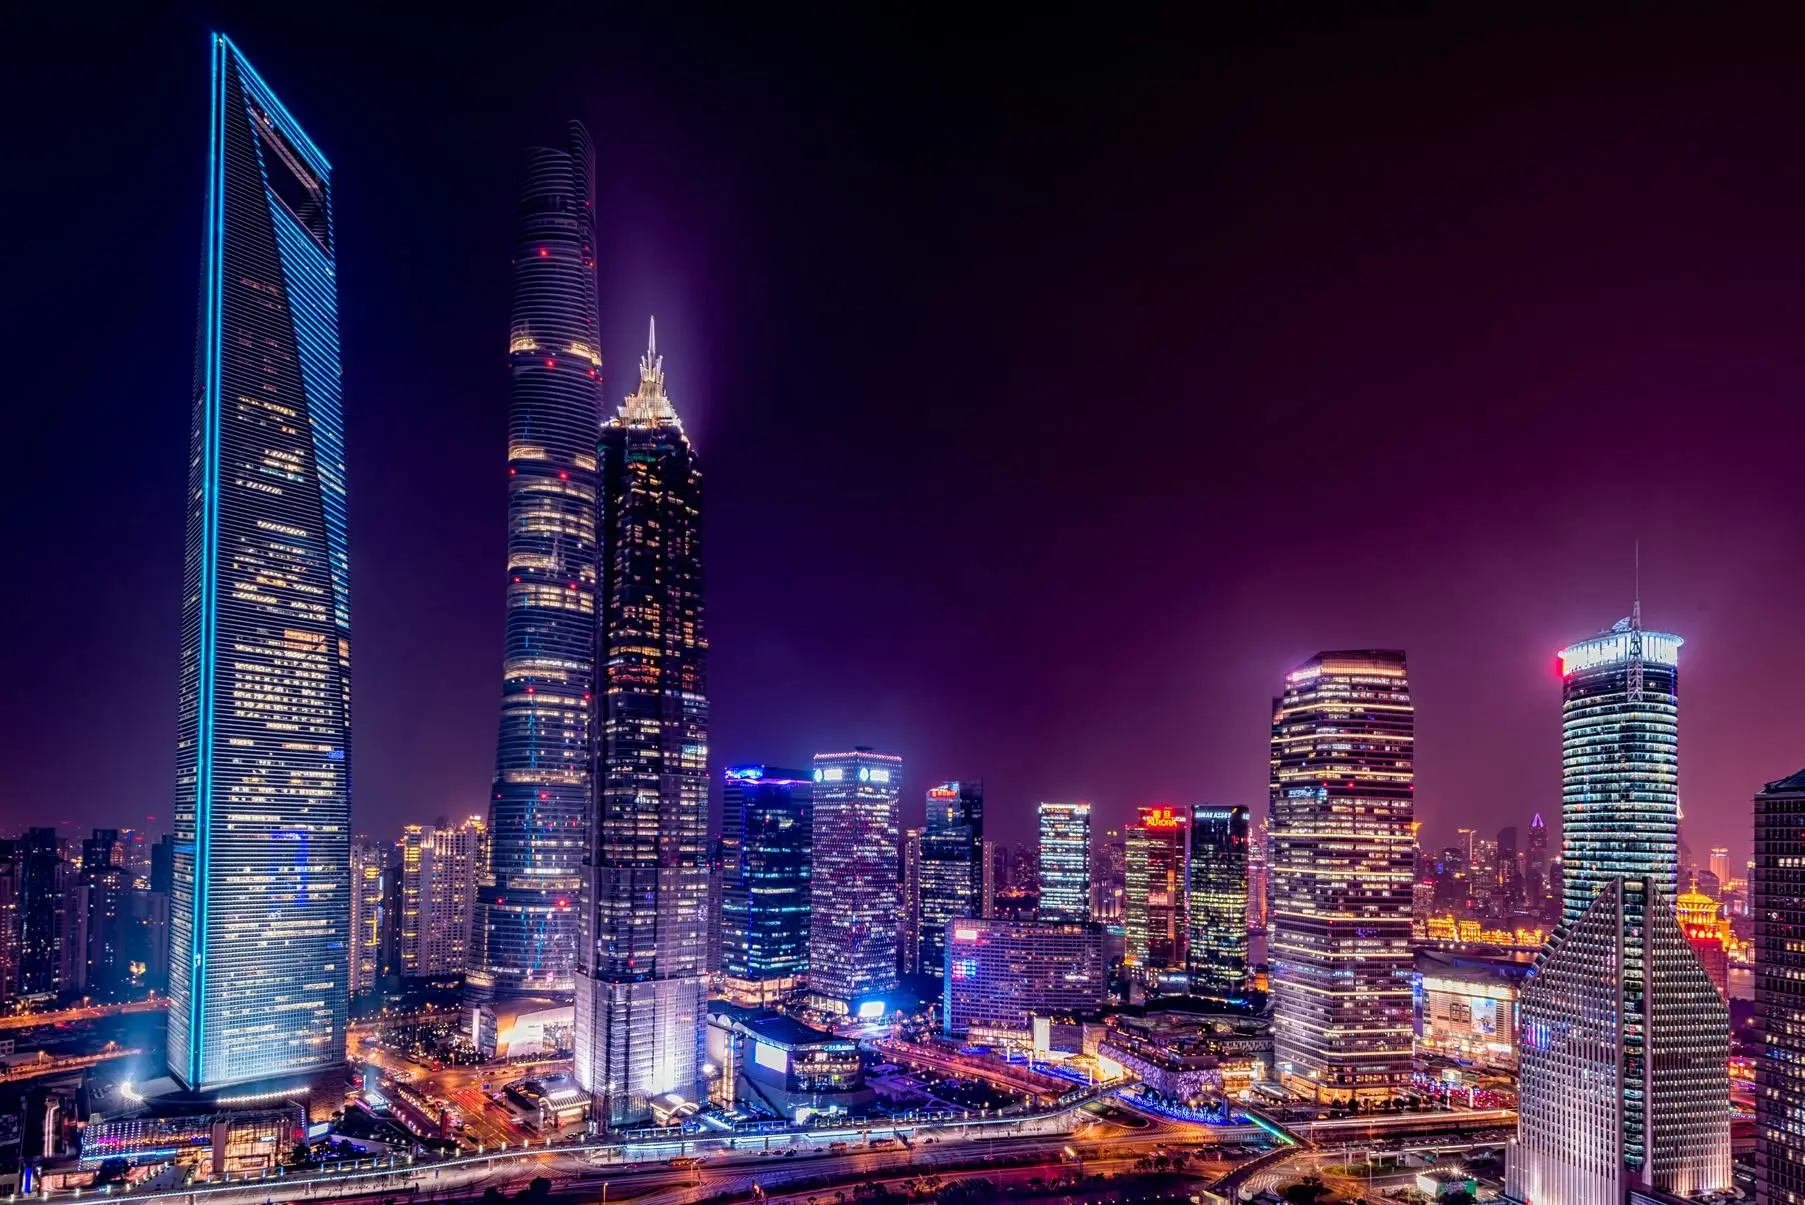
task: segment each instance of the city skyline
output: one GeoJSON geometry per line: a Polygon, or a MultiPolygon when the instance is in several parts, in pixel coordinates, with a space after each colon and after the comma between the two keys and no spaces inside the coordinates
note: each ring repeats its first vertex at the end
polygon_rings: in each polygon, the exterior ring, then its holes
{"type": "MultiPolygon", "coordinates": [[[[1551,652],[1591,616],[1620,609],[1636,537],[1651,624],[1685,630],[1693,669],[1688,685],[1688,756],[1681,762],[1689,845],[1747,855],[1746,798],[1803,760],[1792,735],[1761,716],[1782,714],[1772,684],[1789,678],[1797,657],[1767,597],[1789,591],[1756,572],[1764,549],[1796,543],[1799,519],[1759,473],[1734,479],[1700,466],[1753,462],[1762,440],[1784,436],[1761,423],[1771,386],[1697,368],[1684,353],[1597,340],[1584,356],[1559,341],[1572,385],[1481,385],[1471,418],[1444,429],[1427,395],[1468,396],[1434,363],[1394,413],[1351,435],[1380,467],[1410,477],[1412,553],[1367,599],[1271,602],[1284,569],[1270,551],[1264,522],[1215,520],[1201,528],[1208,576],[1171,575],[1155,550],[1132,540],[1120,550],[1123,588],[1155,598],[1161,659],[1133,654],[1101,700],[1105,714],[1095,740],[1074,739],[1100,678],[1085,666],[1055,666],[1075,608],[1096,608],[1085,588],[1063,601],[1046,576],[988,565],[997,533],[1046,524],[1058,540],[1084,539],[1090,525],[1122,517],[1109,502],[1093,519],[1063,520],[1068,486],[1020,491],[1015,473],[966,497],[969,526],[945,503],[906,487],[943,453],[946,423],[932,437],[901,426],[857,334],[802,305],[804,332],[749,350],[769,329],[756,317],[729,331],[754,267],[723,247],[735,235],[770,230],[772,260],[785,260],[798,235],[757,190],[749,216],[730,220],[696,188],[695,171],[728,155],[699,125],[720,93],[693,103],[641,75],[597,85],[554,49],[556,82],[492,115],[447,111],[442,134],[457,157],[481,168],[467,201],[397,185],[427,183],[420,164],[382,163],[379,131],[355,120],[369,98],[422,86],[418,68],[377,63],[399,32],[377,21],[364,47],[253,20],[238,35],[283,84],[285,101],[348,164],[334,208],[341,232],[369,256],[340,285],[362,328],[399,308],[411,281],[445,288],[421,318],[402,315],[380,341],[367,334],[349,341],[346,379],[361,395],[347,434],[357,493],[360,653],[377,659],[359,680],[361,749],[353,821],[363,831],[387,837],[407,822],[477,812],[493,771],[494,680],[501,659],[501,602],[487,585],[506,545],[495,477],[506,367],[491,334],[518,150],[571,113],[596,122],[614,164],[645,162],[602,198],[613,226],[601,258],[611,294],[601,333],[615,377],[630,363],[647,311],[661,314],[701,451],[749,437],[751,456],[714,458],[712,540],[724,551],[711,605],[722,648],[714,692],[715,765],[767,759],[801,763],[812,750],[864,743],[900,750],[920,780],[983,776],[1000,840],[1027,838],[1035,800],[1096,800],[1098,825],[1118,826],[1138,804],[1259,801],[1263,684],[1317,647],[1402,646],[1422,705],[1421,812],[1430,834],[1445,833],[1470,808],[1487,830],[1553,813],[1559,794],[1555,739],[1540,717],[1557,686],[1551,652]],[[849,571],[809,563],[809,588],[775,611],[759,591],[748,561],[762,531],[793,530],[800,548],[827,547],[854,530],[892,542],[912,572],[878,614],[856,620],[826,610],[849,571]],[[1676,455],[1669,499],[1630,499],[1568,478],[1558,449],[1591,440],[1631,400],[1663,428],[1684,418],[1689,451],[1676,455]],[[771,364],[810,364],[858,386],[859,408],[791,398],[771,364]],[[768,472],[823,473],[842,514],[763,496],[768,472]],[[874,684],[837,722],[814,696],[820,683],[855,669],[874,684]],[[621,98],[674,103],[674,117],[630,130],[617,114],[621,98]],[[863,486],[823,456],[824,447],[882,449],[864,457],[863,486]],[[430,246],[408,231],[422,218],[385,197],[430,195],[430,246]],[[1518,435],[1492,451],[1461,450],[1508,417],[1518,435]],[[803,670],[797,691],[769,708],[763,696],[776,675],[803,670]],[[1030,702],[1002,709],[987,680],[1021,682],[1030,702]],[[1478,469],[1505,498],[1483,504],[1460,484],[1478,469]],[[447,255],[468,286],[424,274],[433,255],[447,255]],[[1728,384],[1715,416],[1691,408],[1707,385],[1728,384]],[[432,421],[417,443],[396,439],[431,401],[432,421]],[[986,584],[969,625],[962,583],[986,584]],[[724,272],[723,295],[704,299],[708,270],[724,272]],[[1474,677],[1494,684],[1483,697],[1462,689],[1474,677]],[[956,670],[976,663],[994,671],[972,679],[956,670]]],[[[125,247],[109,271],[152,300],[141,329],[116,339],[114,360],[155,384],[117,429],[146,451],[141,464],[97,488],[112,511],[130,514],[131,547],[66,621],[42,598],[19,599],[17,624],[28,631],[81,621],[92,642],[45,642],[26,650],[20,682],[63,679],[93,658],[117,666],[117,756],[93,773],[93,787],[49,819],[74,830],[170,818],[172,707],[167,690],[181,588],[155,552],[180,524],[180,461],[165,420],[180,407],[192,201],[201,171],[194,149],[147,127],[129,163],[157,199],[143,215],[147,247],[125,247]]],[[[1161,314],[1181,295],[1166,278],[1142,278],[1143,294],[1106,292],[1119,314],[1090,309],[1071,332],[1086,365],[1129,363],[1181,445],[1196,431],[1176,415],[1199,390],[1168,364],[1161,314]]],[[[55,798],[54,784],[82,771],[83,725],[11,692],[17,745],[5,761],[5,787],[14,798],[55,798]]],[[[987,358],[1026,372],[1017,350],[1027,328],[1047,316],[1034,306],[990,335],[966,338],[958,309],[912,338],[910,359],[965,380],[987,358]]],[[[1295,401],[1297,412],[1272,409],[1286,377],[1216,392],[1281,429],[1236,428],[1258,437],[1250,461],[1277,469],[1285,447],[1280,417],[1330,420],[1359,390],[1331,385],[1335,402],[1295,401]]],[[[1379,184],[1356,190],[1357,213],[1370,220],[1388,188],[1403,192],[1416,153],[1442,137],[1489,134],[1483,121],[1456,115],[1375,144],[1379,184]]],[[[148,27],[150,54],[130,54],[103,37],[93,46],[110,77],[131,88],[167,52],[192,54],[202,28],[176,19],[148,27]]],[[[1229,515],[1250,484],[1192,489],[1165,467],[1133,486],[1140,503],[1170,490],[1172,520],[1229,515]]],[[[1633,229],[1587,262],[1618,283],[1634,280],[1652,245],[1633,229]]],[[[786,302],[851,287],[801,258],[778,264],[786,302]]],[[[1231,149],[1211,195],[1275,196],[1276,184],[1231,149]]],[[[1496,79],[1497,55],[1540,45],[1523,32],[1459,52],[1478,82],[1496,79]]],[[[986,390],[1008,386],[989,414],[1015,430],[1036,380],[979,375],[986,390]]],[[[1682,260],[1731,285],[1749,270],[1739,241],[1710,256],[1695,248],[1682,260]]],[[[1687,322],[1649,302],[1620,316],[1589,292],[1584,322],[1687,322]]],[[[40,444],[62,445],[94,382],[42,423],[40,444]]],[[[992,136],[1013,163],[1039,164],[1030,135],[1007,123],[992,136]]],[[[969,234],[969,219],[934,213],[911,249],[969,234]]],[[[34,273],[43,279],[50,313],[65,310],[79,268],[34,273]]],[[[58,566],[69,531],[21,532],[22,547],[58,566]]],[[[205,107],[193,80],[145,88],[191,115],[205,107]]],[[[998,290],[1030,261],[1019,247],[973,284],[998,290]]],[[[1661,174],[1665,160],[1638,142],[1612,162],[1636,172],[1661,174]]],[[[1280,130],[1328,119],[1305,101],[1270,117],[1280,130]]],[[[1354,264],[1331,235],[1322,270],[1345,284],[1354,264]]],[[[1715,213],[1716,195],[1681,189],[1680,217],[1715,213]]],[[[1270,30],[1241,30],[1241,45],[1271,68],[1270,30]]],[[[1254,219],[1238,236],[1270,252],[1276,227],[1254,219]]],[[[1401,269],[1427,289],[1449,283],[1417,257],[1401,269]]],[[[1467,235],[1495,230],[1494,219],[1449,206],[1467,235]]],[[[1595,123],[1623,118],[1609,103],[1587,95],[1581,109],[1595,123]]],[[[1529,155],[1527,176],[1571,165],[1550,150],[1529,155]]],[[[1676,54],[1678,32],[1658,24],[1643,42],[1676,54]]],[[[1387,112],[1430,68],[1366,105],[1387,112]]],[[[865,229],[830,226],[833,247],[857,244],[865,229]]],[[[1267,350],[1294,324],[1261,318],[1267,350]]],[[[1315,155],[1296,171],[1333,174],[1333,155],[1315,155]]],[[[1028,463],[1047,463],[1065,446],[1035,442],[1028,463]]],[[[1311,339],[1300,359],[1320,365],[1331,346],[1311,339]]],[[[1080,217],[1115,231],[1119,215],[1083,211],[1080,217]]],[[[1724,329],[1702,311],[1685,311],[1704,332],[1724,329]]],[[[1083,143],[1081,163],[1101,168],[1110,161],[1083,143]]],[[[788,114],[784,99],[752,110],[765,118],[788,114]]],[[[446,44],[451,62],[477,53],[472,44],[446,44]]],[[[1211,292],[1229,292],[1240,278],[1210,277],[1211,292]]],[[[906,84],[914,78],[889,59],[879,65],[906,84]]],[[[1663,157],[1700,150],[1696,141],[1662,149],[1663,157]]],[[[995,112],[989,94],[956,98],[995,112]]],[[[797,142],[778,141],[779,156],[798,156],[797,142]]],[[[1229,358],[1236,372],[1253,372],[1252,359],[1229,358]]]]}

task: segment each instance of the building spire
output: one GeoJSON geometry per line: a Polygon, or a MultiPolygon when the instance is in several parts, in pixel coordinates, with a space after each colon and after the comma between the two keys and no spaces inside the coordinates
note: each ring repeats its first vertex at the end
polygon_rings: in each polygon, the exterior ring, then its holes
{"type": "Polygon", "coordinates": [[[625,398],[615,421],[629,427],[675,426],[681,431],[681,422],[665,390],[662,357],[657,353],[655,315],[649,324],[647,348],[639,363],[639,384],[637,390],[625,398]]]}

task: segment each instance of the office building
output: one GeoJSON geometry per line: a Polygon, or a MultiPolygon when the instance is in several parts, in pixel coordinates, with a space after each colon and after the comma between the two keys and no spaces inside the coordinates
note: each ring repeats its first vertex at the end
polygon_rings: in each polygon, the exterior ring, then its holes
{"type": "Polygon", "coordinates": [[[1675,912],[1678,853],[1677,750],[1677,666],[1681,637],[1641,629],[1638,607],[1631,617],[1562,651],[1563,905],[1561,924],[1520,997],[1519,1130],[1507,1157],[1507,1198],[1544,1205],[1579,1205],[1618,1200],[1635,1189],[1690,1196],[1730,1186],[1729,1021],[1726,1007],[1683,934],[1675,912]]]}
{"type": "Polygon", "coordinates": [[[1404,654],[1394,650],[1322,652],[1288,674],[1274,709],[1271,762],[1272,854],[1269,948],[1276,1076],[1293,1094],[1326,1103],[1383,1102],[1409,1090],[1412,1071],[1412,890],[1414,855],[1414,715],[1404,654]]]}
{"type": "Polygon", "coordinates": [[[1546,824],[1540,812],[1533,815],[1524,853],[1525,908],[1539,917],[1546,917],[1554,897],[1546,824]]]}
{"type": "Polygon", "coordinates": [[[131,998],[135,981],[131,965],[138,950],[131,876],[124,861],[125,847],[117,830],[97,829],[83,842],[79,885],[84,896],[82,945],[84,964],[81,985],[84,995],[100,1002],[118,1002],[131,998]]]}
{"type": "Polygon", "coordinates": [[[981,916],[982,909],[984,829],[983,790],[981,779],[941,783],[928,790],[919,859],[920,901],[919,973],[934,976],[944,975],[946,923],[953,918],[981,916]]]}
{"type": "MultiPolygon", "coordinates": [[[[611,1127],[643,1120],[672,1097],[700,1102],[705,1014],[708,775],[707,643],[703,604],[702,489],[697,458],[669,396],[653,328],[639,366],[639,384],[602,431],[600,595],[597,792],[583,901],[575,1015],[576,1077],[596,1098],[596,1116],[611,1127]]],[[[894,833],[888,849],[893,872],[894,833]]]]}
{"type": "MultiPolygon", "coordinates": [[[[900,975],[912,975],[920,973],[921,929],[921,898],[920,855],[922,831],[916,827],[903,831],[899,847],[899,878],[901,897],[898,931],[900,975]]],[[[991,875],[988,852],[992,843],[984,842],[985,862],[982,910],[989,916],[991,875]]]]}
{"type": "Polygon", "coordinates": [[[723,788],[722,976],[725,993],[735,1003],[752,1006],[775,1006],[797,991],[807,973],[812,860],[813,780],[807,772],[766,765],[740,765],[725,770],[723,788]]]}
{"type": "Polygon", "coordinates": [[[385,912],[389,903],[384,890],[388,851],[382,844],[360,837],[351,846],[351,940],[349,957],[349,990],[353,999],[375,991],[382,972],[381,946],[385,912]]]}
{"type": "Polygon", "coordinates": [[[896,918],[900,909],[897,858],[902,758],[860,746],[850,752],[816,754],[813,760],[814,794],[812,900],[810,943],[809,1002],[823,1011],[877,1017],[887,1009],[885,997],[896,985],[897,947],[896,918]]]}
{"type": "Polygon", "coordinates": [[[1716,878],[1720,886],[1728,884],[1732,876],[1729,858],[1729,851],[1727,847],[1712,847],[1709,852],[1709,870],[1716,878]]]}
{"type": "Polygon", "coordinates": [[[1118,829],[1108,829],[1095,851],[1093,918],[1106,923],[1121,924],[1124,919],[1126,891],[1125,876],[1125,843],[1122,831],[1118,829]]]}
{"type": "Polygon", "coordinates": [[[1250,835],[1249,811],[1245,806],[1193,806],[1190,839],[1187,962],[1192,994],[1237,1002],[1247,1000],[1249,989],[1249,865],[1250,835]]]}
{"type": "Polygon", "coordinates": [[[1754,919],[1755,1017],[1761,1048],[1756,1064],[1756,1200],[1759,1205],[1805,1205],[1805,940],[1805,812],[1805,770],[1768,784],[1754,797],[1754,862],[1750,877],[1750,912],[1754,919]]]}
{"type": "Polygon", "coordinates": [[[876,1093],[866,1086],[858,1042],[805,1024],[793,1016],[716,1001],[708,1008],[707,1057],[713,1072],[711,1099],[728,1107],[744,1101],[777,1111],[787,1122],[822,1122],[851,1113],[865,1113],[876,1100],[876,1093]]]}
{"type": "Polygon", "coordinates": [[[1124,863],[1125,963],[1146,978],[1163,971],[1185,969],[1187,932],[1185,900],[1191,827],[1189,807],[1147,806],[1138,808],[1137,820],[1124,829],[1124,863]]]}
{"type": "Polygon", "coordinates": [[[478,881],[487,856],[488,827],[481,817],[471,817],[455,826],[407,826],[398,845],[400,856],[398,954],[401,974],[408,977],[444,977],[464,974],[468,968],[478,881]]]}
{"type": "Polygon", "coordinates": [[[1102,925],[1083,922],[987,919],[966,917],[949,921],[946,938],[947,964],[942,1013],[944,1032],[951,1036],[964,1036],[974,1026],[1027,1034],[1035,1017],[1070,1020],[1098,1015],[1109,999],[1102,925]]]}
{"type": "Polygon", "coordinates": [[[471,988],[500,996],[571,991],[588,816],[592,799],[592,713],[596,674],[598,437],[602,412],[595,262],[594,153],[587,130],[573,120],[560,147],[529,150],[516,213],[509,343],[507,611],[496,762],[489,812],[490,861],[479,891],[471,988]]]}
{"type": "Polygon", "coordinates": [[[1043,803],[1038,804],[1038,917],[1044,921],[1069,922],[1089,922],[1092,911],[1091,857],[1091,805],[1087,803],[1043,803]]]}
{"type": "Polygon", "coordinates": [[[350,655],[345,470],[339,372],[330,164],[229,39],[215,34],[205,243],[189,455],[188,509],[181,647],[167,1064],[182,1085],[202,1089],[335,1066],[344,1059],[348,980],[344,954],[349,918],[350,655]]]}

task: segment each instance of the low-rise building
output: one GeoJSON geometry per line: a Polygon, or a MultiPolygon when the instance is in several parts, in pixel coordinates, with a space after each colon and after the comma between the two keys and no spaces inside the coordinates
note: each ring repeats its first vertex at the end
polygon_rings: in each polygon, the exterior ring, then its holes
{"type": "Polygon", "coordinates": [[[1416,1052],[1419,1069],[1440,1058],[1480,1071],[1514,1074],[1517,1070],[1516,1013],[1519,990],[1534,965],[1530,961],[1419,950],[1416,956],[1416,1052]]]}
{"type": "Polygon", "coordinates": [[[948,1036],[964,1036],[973,1028],[1031,1033],[1033,1017],[1071,1020],[1098,1014],[1107,1004],[1108,990],[1103,927],[1093,923],[960,917],[947,924],[942,1024],[948,1036]]]}
{"type": "Polygon", "coordinates": [[[860,1112],[876,1098],[866,1084],[857,1041],[811,1027],[788,1015],[716,1001],[710,1003],[706,1040],[712,1099],[727,1105],[752,1105],[790,1121],[803,1122],[813,1116],[860,1112]]]}
{"type": "Polygon", "coordinates": [[[1107,1080],[1126,1074],[1140,1080],[1151,1091],[1177,1101],[1201,1100],[1215,1095],[1238,1096],[1266,1078],[1272,1065],[1272,1039],[1269,1025],[1262,1017],[1236,1012],[1205,1013],[1159,1009],[1142,1015],[1122,1014],[1110,1018],[1108,1026],[1096,1034],[1095,1052],[1101,1077],[1107,1080]]]}

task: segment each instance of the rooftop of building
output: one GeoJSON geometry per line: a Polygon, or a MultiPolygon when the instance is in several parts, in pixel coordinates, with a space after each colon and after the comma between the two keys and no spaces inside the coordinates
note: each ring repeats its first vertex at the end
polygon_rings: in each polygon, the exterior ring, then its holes
{"type": "Polygon", "coordinates": [[[771,1045],[794,1049],[846,1041],[831,1033],[811,1026],[793,1017],[768,1009],[737,1005],[724,1001],[711,1001],[708,1007],[711,1014],[723,1018],[755,1038],[771,1045]]]}
{"type": "Polygon", "coordinates": [[[1805,768],[1784,778],[1767,783],[1763,789],[1763,794],[1805,793],[1805,768]]]}

